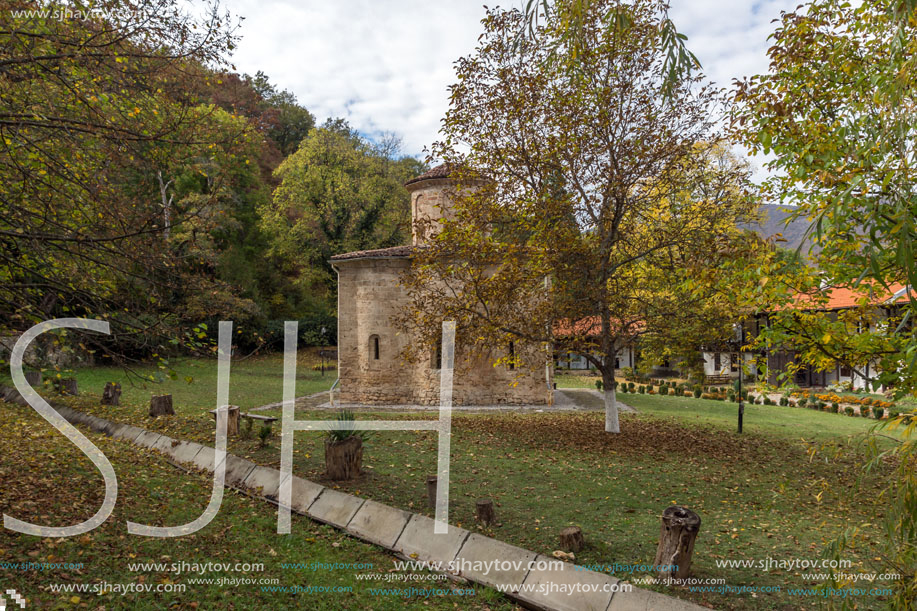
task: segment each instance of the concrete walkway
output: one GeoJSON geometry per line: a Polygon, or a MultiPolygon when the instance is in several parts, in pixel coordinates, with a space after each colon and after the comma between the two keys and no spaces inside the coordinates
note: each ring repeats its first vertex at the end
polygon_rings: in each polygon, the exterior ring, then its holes
{"type": "MultiPolygon", "coordinates": [[[[450,525],[447,534],[433,534],[434,521],[427,517],[330,489],[292,475],[292,511],[338,528],[357,538],[384,548],[404,559],[424,561],[457,568],[452,576],[495,588],[499,586],[526,586],[505,594],[527,607],[548,611],[701,611],[703,607],[673,597],[634,587],[629,591],[611,592],[610,587],[620,583],[618,579],[604,573],[582,570],[567,562],[556,568],[549,564],[529,565],[532,560],[549,562],[555,559],[450,525]],[[558,590],[582,584],[583,589],[566,593],[558,590]],[[506,561],[519,564],[494,567],[493,561],[506,561]]],[[[163,454],[177,466],[213,472],[215,453],[213,448],[195,443],[178,440],[133,426],[115,423],[56,404],[55,408],[69,422],[86,426],[93,430],[163,454]]],[[[226,485],[276,505],[281,481],[279,470],[258,465],[230,454],[226,454],[226,485]]]]}
{"type": "MultiPolygon", "coordinates": [[[[531,412],[604,411],[604,397],[599,391],[592,389],[556,389],[554,393],[554,405],[453,405],[453,412],[531,412]]],[[[439,407],[435,405],[401,404],[383,405],[356,404],[335,402],[333,406],[328,399],[328,392],[325,391],[304,397],[300,397],[295,400],[295,410],[327,410],[344,408],[356,411],[384,411],[425,412],[436,411],[439,407]]],[[[255,408],[251,411],[275,409],[281,409],[283,404],[278,402],[255,408]]],[[[635,409],[618,400],[617,404],[620,412],[635,413],[635,409]]]]}

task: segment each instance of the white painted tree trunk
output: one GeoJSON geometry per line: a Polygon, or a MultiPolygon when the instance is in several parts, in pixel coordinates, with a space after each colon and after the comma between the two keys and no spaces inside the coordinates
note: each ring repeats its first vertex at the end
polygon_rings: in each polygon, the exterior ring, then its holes
{"type": "Polygon", "coordinates": [[[167,195],[169,188],[173,181],[164,182],[161,170],[157,174],[161,195],[161,203],[163,210],[164,238],[167,242],[170,238],[171,220],[171,208],[175,194],[167,195]]]}
{"type": "Polygon", "coordinates": [[[605,410],[605,431],[609,433],[620,433],[618,408],[616,401],[616,393],[614,389],[606,387],[604,392],[605,410]]]}

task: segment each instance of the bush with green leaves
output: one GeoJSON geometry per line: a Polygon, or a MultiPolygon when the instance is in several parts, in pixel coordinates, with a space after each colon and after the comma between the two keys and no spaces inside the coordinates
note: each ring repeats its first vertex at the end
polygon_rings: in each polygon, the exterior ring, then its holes
{"type": "Polygon", "coordinates": [[[855,412],[854,408],[852,406],[848,406],[845,408],[845,412],[847,416],[854,416],[855,412]]]}
{"type": "Polygon", "coordinates": [[[885,408],[881,407],[873,407],[873,411],[875,419],[880,420],[883,418],[885,412],[885,408]]]}
{"type": "Polygon", "coordinates": [[[272,433],[272,428],[270,424],[265,423],[260,427],[259,432],[259,441],[262,448],[266,446],[267,442],[270,437],[272,433]]]}
{"type": "Polygon", "coordinates": [[[861,405],[860,408],[860,416],[866,418],[872,417],[871,416],[872,409],[869,406],[861,405]]]}
{"type": "Polygon", "coordinates": [[[601,379],[597,379],[596,381],[595,379],[595,386],[598,391],[602,391],[603,389],[603,382],[601,379]]]}

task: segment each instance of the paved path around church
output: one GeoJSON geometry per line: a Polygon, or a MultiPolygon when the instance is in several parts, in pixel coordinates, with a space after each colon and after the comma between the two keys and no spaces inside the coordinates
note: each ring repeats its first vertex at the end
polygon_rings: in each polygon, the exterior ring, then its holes
{"type": "MultiPolygon", "coordinates": [[[[528,607],[548,611],[703,611],[702,607],[673,597],[634,587],[628,591],[611,591],[621,581],[605,573],[583,570],[571,563],[551,564],[535,564],[530,561],[552,561],[549,557],[450,525],[447,535],[433,534],[434,521],[427,517],[330,489],[292,475],[292,511],[343,530],[352,536],[384,548],[401,558],[426,562],[443,567],[454,567],[453,577],[492,587],[513,586],[519,588],[506,595],[528,607]],[[493,561],[507,564],[495,571],[493,561]]],[[[136,427],[112,422],[57,404],[54,408],[70,422],[164,455],[173,464],[185,470],[196,469],[211,473],[214,469],[215,450],[211,447],[175,439],[136,427]]],[[[276,504],[281,481],[279,470],[257,465],[231,454],[226,454],[226,485],[253,497],[276,504]]]]}
{"type": "MultiPolygon", "coordinates": [[[[599,391],[591,389],[559,389],[554,391],[554,405],[503,405],[481,406],[453,406],[453,412],[531,412],[535,413],[548,412],[581,411],[604,411],[604,397],[599,391]]],[[[386,411],[423,412],[436,411],[438,406],[404,404],[388,405],[344,404],[336,401],[333,407],[328,399],[328,392],[325,391],[311,395],[297,398],[294,403],[297,410],[325,410],[346,408],[358,411],[386,411]]],[[[250,411],[281,409],[283,404],[278,402],[254,408],[250,411]]],[[[620,411],[634,414],[635,409],[619,400],[617,404],[620,411]]]]}

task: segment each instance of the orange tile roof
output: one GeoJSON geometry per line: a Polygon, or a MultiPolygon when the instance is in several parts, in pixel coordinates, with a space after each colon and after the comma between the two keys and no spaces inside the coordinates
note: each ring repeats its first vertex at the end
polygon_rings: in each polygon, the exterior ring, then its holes
{"type": "MultiPolygon", "coordinates": [[[[592,336],[598,336],[601,332],[601,319],[597,316],[590,316],[577,320],[572,326],[567,319],[555,321],[553,328],[553,332],[555,336],[567,336],[576,335],[589,337],[592,336]]],[[[641,321],[636,321],[630,324],[637,330],[644,330],[645,324],[641,321]]]]}
{"type": "MultiPolygon", "coordinates": [[[[908,300],[904,285],[897,283],[890,285],[890,290],[882,287],[875,291],[871,290],[869,286],[862,286],[855,289],[848,287],[831,287],[816,293],[798,293],[794,299],[794,305],[803,309],[826,310],[838,310],[858,307],[865,304],[880,305],[891,303],[899,303],[908,300]]],[[[910,293],[916,294],[913,288],[910,293]]]]}

